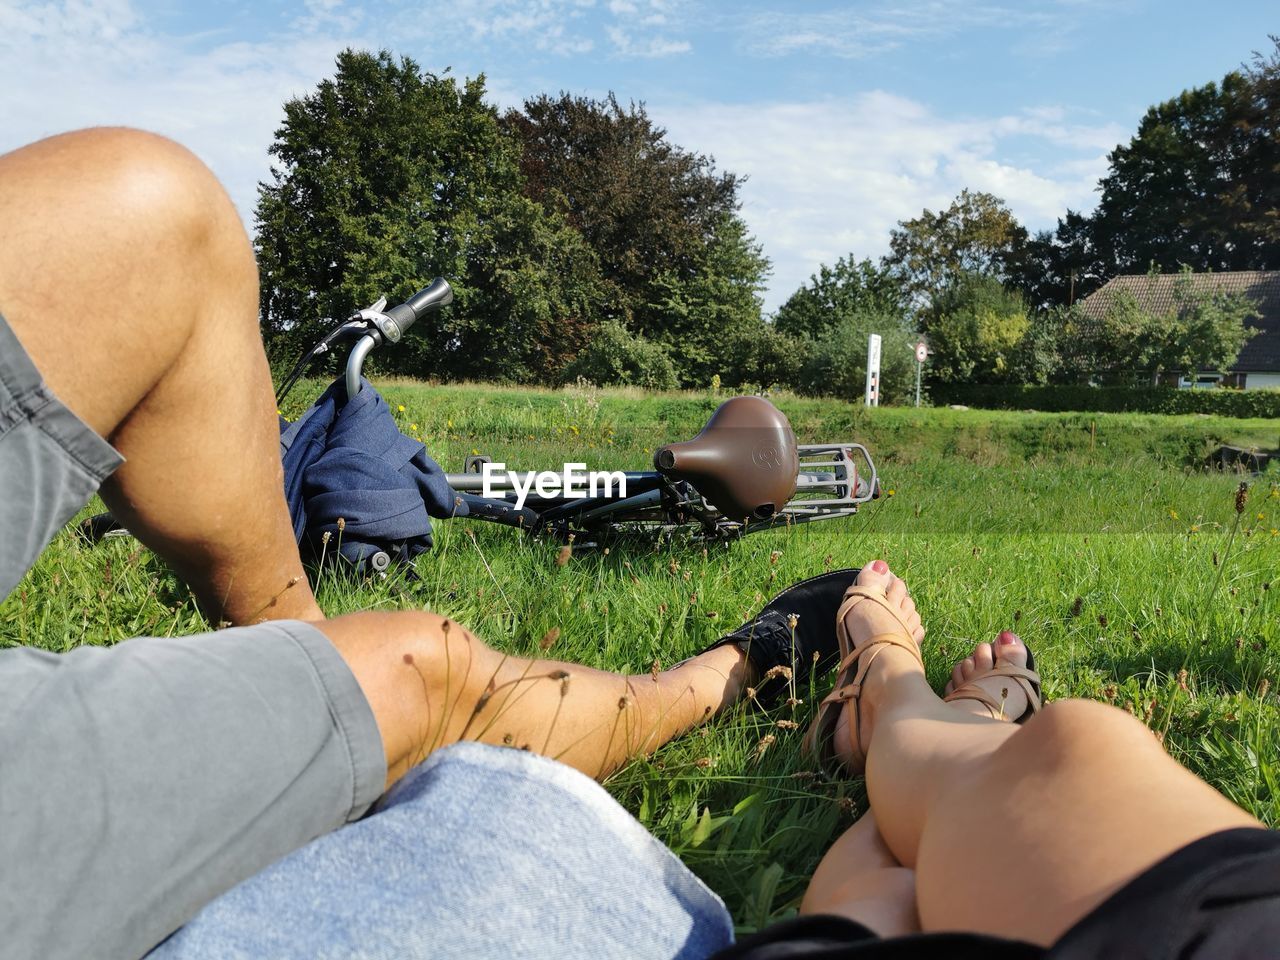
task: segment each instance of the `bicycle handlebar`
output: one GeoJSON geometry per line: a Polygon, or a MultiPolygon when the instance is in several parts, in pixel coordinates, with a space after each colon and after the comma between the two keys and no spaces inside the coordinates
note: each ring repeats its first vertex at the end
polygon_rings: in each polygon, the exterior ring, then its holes
{"type": "Polygon", "coordinates": [[[396,323],[397,335],[393,338],[390,330],[383,330],[384,335],[393,342],[397,341],[412,325],[428,313],[448,305],[453,302],[453,290],[444,278],[438,278],[426,288],[418,292],[404,302],[387,310],[384,314],[396,323]]]}
{"type": "Polygon", "coordinates": [[[437,278],[431,284],[402,303],[383,311],[384,299],[354,315],[352,322],[364,323],[366,331],[349,354],[345,375],[345,381],[348,399],[359,393],[363,363],[370,352],[385,342],[398,343],[410,327],[425,315],[453,303],[453,290],[445,279],[437,278]]]}

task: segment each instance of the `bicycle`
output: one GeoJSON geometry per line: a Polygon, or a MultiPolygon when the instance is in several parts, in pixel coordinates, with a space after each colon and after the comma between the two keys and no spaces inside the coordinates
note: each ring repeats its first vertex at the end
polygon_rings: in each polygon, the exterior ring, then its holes
{"type": "MultiPolygon", "coordinates": [[[[666,534],[689,527],[700,539],[726,539],[761,530],[853,515],[861,505],[879,497],[878,473],[868,449],[859,443],[798,444],[785,415],[763,397],[741,396],[725,400],[694,439],[665,445],[654,451],[654,471],[613,473],[625,478],[625,486],[592,496],[529,496],[517,507],[520,495],[512,478],[489,478],[490,496],[484,496],[486,456],[468,456],[462,472],[445,475],[473,517],[523,529],[533,535],[574,536],[578,543],[631,529],[666,534]]],[[[357,312],[305,353],[277,396],[281,401],[309,363],[330,350],[335,337],[356,339],[346,362],[344,378],[349,397],[359,392],[363,364],[372,351],[385,343],[396,343],[416,320],[452,302],[452,292],[446,280],[438,279],[405,302],[387,310],[385,299],[357,312]]]]}
{"type": "MultiPolygon", "coordinates": [[[[858,442],[799,444],[785,415],[762,396],[734,396],[720,405],[695,438],[658,447],[652,471],[603,471],[618,482],[584,496],[572,490],[544,496],[519,482],[522,471],[509,469],[494,477],[491,456],[467,456],[462,472],[446,474],[446,480],[470,517],[519,529],[530,535],[571,540],[581,547],[629,533],[668,538],[684,532],[697,541],[727,540],[764,530],[849,516],[880,495],[878,472],[868,448],[858,442]]],[[[346,341],[354,341],[345,363],[343,382],[348,399],[360,393],[363,365],[375,348],[398,343],[417,320],[452,303],[453,291],[445,279],[439,279],[404,302],[388,308],[384,298],[350,316],[305,350],[276,393],[279,406],[313,363],[346,341]]],[[[120,529],[105,515],[86,521],[85,532],[94,541],[120,529]]],[[[385,573],[392,559],[384,551],[369,558],[373,570],[385,573]]]]}

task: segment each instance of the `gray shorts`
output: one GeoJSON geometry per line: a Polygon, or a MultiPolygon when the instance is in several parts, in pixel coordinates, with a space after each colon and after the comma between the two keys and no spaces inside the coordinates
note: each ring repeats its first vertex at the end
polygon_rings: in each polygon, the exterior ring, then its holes
{"type": "MultiPolygon", "coordinates": [[[[0,957],[139,957],[200,910],[206,902],[302,845],[362,815],[383,791],[386,773],[381,739],[370,707],[347,665],[322,632],[304,623],[285,621],[184,638],[136,638],[112,648],[83,647],[62,655],[18,647],[0,650],[0,957]]],[[[12,589],[57,530],[82,506],[122,458],[53,396],[5,322],[0,317],[0,600],[12,589]]]]}
{"type": "Polygon", "coordinates": [[[7,596],[52,538],[123,461],[121,455],[60,402],[49,389],[4,318],[0,314],[0,600],[7,596]]]}

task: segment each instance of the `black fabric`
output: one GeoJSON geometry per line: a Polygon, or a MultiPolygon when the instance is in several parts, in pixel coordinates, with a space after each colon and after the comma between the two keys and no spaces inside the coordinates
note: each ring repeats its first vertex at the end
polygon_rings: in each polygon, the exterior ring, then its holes
{"type": "Polygon", "coordinates": [[[860,924],[836,916],[807,916],[785,921],[746,938],[714,956],[713,960],[897,960],[904,958],[990,958],[994,960],[1096,960],[1101,957],[1133,960],[1239,960],[1280,957],[1280,832],[1256,829],[1238,829],[1217,833],[1184,847],[1139,875],[1083,918],[1049,949],[1022,942],[975,934],[937,933],[882,939],[860,924]]]}
{"type": "Polygon", "coordinates": [[[1034,945],[976,934],[958,933],[921,934],[899,938],[881,939],[867,928],[853,921],[838,916],[812,915],[794,918],[742,939],[732,947],[715,954],[713,960],[839,960],[843,958],[874,958],[878,960],[909,960],[913,958],[944,958],[956,960],[1037,960],[1045,955],[1044,949],[1034,945]]]}

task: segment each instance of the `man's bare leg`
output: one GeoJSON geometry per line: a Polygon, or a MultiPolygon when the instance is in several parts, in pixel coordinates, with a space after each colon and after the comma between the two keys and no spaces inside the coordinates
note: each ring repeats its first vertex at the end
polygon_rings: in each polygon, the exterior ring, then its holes
{"type": "Polygon", "coordinates": [[[357,613],[314,624],[328,636],[351,668],[373,710],[384,745],[390,786],[434,750],[464,739],[525,749],[559,760],[601,780],[630,759],[653,750],[737,701],[746,685],[754,680],[747,658],[734,646],[716,648],[665,672],[626,676],[563,662],[512,657],[493,650],[456,622],[423,611],[357,613]]]}
{"type": "MultiPolygon", "coordinates": [[[[862,690],[861,734],[868,753],[867,788],[881,833],[898,862],[915,870],[918,911],[924,930],[969,929],[1048,944],[1127,881],[1186,844],[1223,829],[1262,825],[1168,757],[1146,726],[1119,710],[1089,701],[1058,701],[1020,727],[939,701],[911,655],[890,646],[876,659],[862,690]],[[986,877],[1001,878],[998,909],[992,909],[990,884],[972,882],[977,864],[986,877]]],[[[848,615],[851,634],[855,639],[898,629],[890,616],[871,604],[861,604],[848,615]]],[[[906,586],[879,564],[865,568],[859,581],[885,587],[891,602],[906,599],[906,586]]],[[[997,644],[999,655],[1025,664],[1025,649],[1019,644],[997,644]]],[[[1015,697],[1014,685],[995,679],[1015,697]]],[[[843,721],[836,739],[849,736],[843,721]]],[[[1021,712],[1011,701],[1009,715],[1021,712]]]]}
{"type": "Polygon", "coordinates": [[[250,245],[231,202],[209,171],[186,150],[162,138],[130,130],[99,129],[53,137],[0,157],[0,310],[53,391],[70,408],[128,459],[102,489],[102,497],[117,516],[191,584],[211,622],[244,623],[266,618],[321,617],[303,572],[284,499],[273,393],[257,324],[257,273],[250,245]]]}

